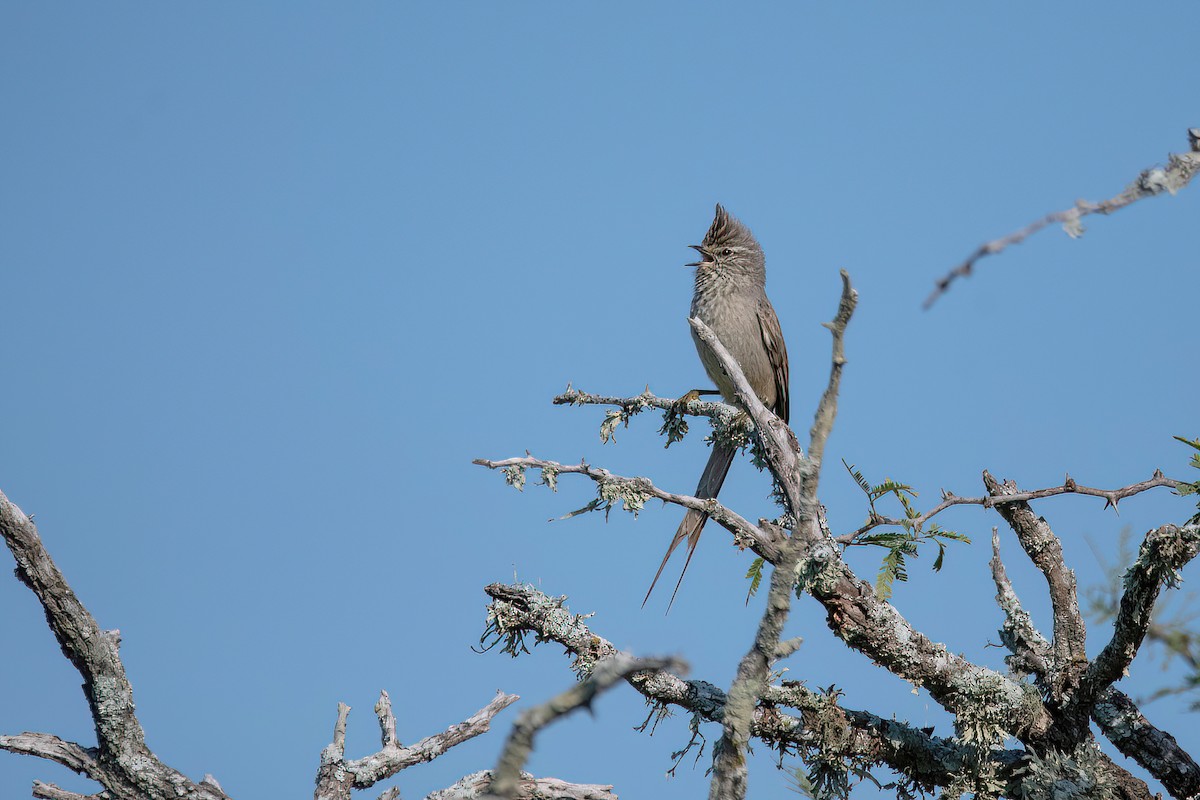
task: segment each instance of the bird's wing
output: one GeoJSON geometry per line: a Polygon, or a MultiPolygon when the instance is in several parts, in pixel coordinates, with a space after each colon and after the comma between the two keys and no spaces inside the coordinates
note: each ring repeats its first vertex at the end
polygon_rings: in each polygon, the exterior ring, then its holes
{"type": "Polygon", "coordinates": [[[768,299],[764,297],[760,302],[757,313],[762,340],[770,362],[775,380],[776,396],[775,406],[772,410],[787,424],[790,410],[788,359],[786,348],[777,316],[768,299]]]}

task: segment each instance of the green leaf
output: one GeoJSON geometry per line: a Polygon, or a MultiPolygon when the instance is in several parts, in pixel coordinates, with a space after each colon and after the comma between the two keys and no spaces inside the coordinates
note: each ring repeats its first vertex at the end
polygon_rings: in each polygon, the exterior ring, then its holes
{"type": "Polygon", "coordinates": [[[758,557],[752,563],[745,576],[746,579],[751,579],[751,583],[749,589],[746,600],[746,604],[748,605],[750,598],[756,594],[760,587],[763,576],[765,561],[763,557],[758,557]]]}
{"type": "Polygon", "coordinates": [[[863,492],[870,498],[872,495],[872,488],[861,472],[856,469],[854,465],[848,463],[842,458],[842,463],[863,492]]]}

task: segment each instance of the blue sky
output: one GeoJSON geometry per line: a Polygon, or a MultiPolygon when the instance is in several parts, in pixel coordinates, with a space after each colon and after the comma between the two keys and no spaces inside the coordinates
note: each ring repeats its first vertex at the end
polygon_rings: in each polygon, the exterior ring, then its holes
{"type": "MultiPolygon", "coordinates": [[[[843,267],[862,293],[822,495],[836,530],[857,528],[867,509],[838,460],[914,484],[926,506],[944,489],[978,495],[983,468],[1032,488],[1063,480],[1110,487],[1147,478],[1156,467],[1185,478],[1186,451],[1171,435],[1197,436],[1195,189],[1091,220],[1080,241],[1051,230],[982,265],[928,313],[919,308],[934,280],[979,244],[1081,198],[1106,198],[1185,143],[1196,116],[1193,52],[1160,35],[1191,6],[1063,5],[566,4],[252,3],[57,5],[7,2],[0,9],[0,275],[3,287],[0,489],[36,519],[51,553],[103,627],[122,629],[124,657],[152,749],[196,780],[209,771],[237,798],[306,795],[340,701],[351,703],[349,752],[362,756],[378,745],[372,706],[381,688],[392,694],[403,742],[461,721],[502,688],[539,703],[572,680],[557,646],[517,659],[470,652],[484,627],[484,584],[517,576],[592,613],[596,632],[639,654],[682,654],[699,678],[726,685],[751,638],[761,603],[743,604],[748,561],[715,526],[704,538],[671,615],[639,601],[680,515],[676,508],[545,523],[591,499],[591,486],[563,477],[558,495],[531,486],[520,496],[470,459],[523,454],[591,462],[690,492],[707,456],[701,430],[665,451],[649,415],[601,446],[599,409],[556,409],[548,401],[570,381],[588,391],[673,396],[706,382],[686,327],[692,251],[719,200],[755,230],[767,253],[768,285],[791,352],[793,419],[804,432],[828,370],[828,333],[843,267]]],[[[688,735],[684,716],[636,734],[646,710],[632,690],[619,690],[541,738],[530,771],[573,781],[614,783],[622,797],[696,797],[704,788],[703,764],[663,777],[688,735]]],[[[31,595],[13,579],[1,581],[0,728],[94,741],[78,677],[59,652],[31,595]]],[[[963,508],[943,520],[975,541],[951,548],[941,575],[920,558],[894,600],[918,628],[984,664],[1001,663],[986,563],[995,513],[963,508]]],[[[787,633],[807,638],[787,676],[844,689],[843,704],[950,730],[934,703],[837,643],[812,600],[799,603],[787,633]]],[[[1111,557],[1120,534],[1186,518],[1190,505],[1165,493],[1125,501],[1119,518],[1086,497],[1041,502],[1084,586],[1101,579],[1088,540],[1111,557]]],[[[494,761],[512,710],[491,734],[398,777],[405,797],[420,797],[494,761]]],[[[34,777],[86,792],[96,787],[51,765],[0,753],[0,795],[26,797],[34,777]]],[[[771,515],[766,478],[739,461],[721,497],[747,517],[771,515]]],[[[1006,536],[1009,570],[1038,621],[1048,620],[1042,583],[1006,536]]],[[[1196,721],[1168,699],[1145,710],[1196,752],[1196,721]]],[[[751,791],[782,794],[783,780],[760,747],[751,791]]],[[[1145,694],[1175,676],[1139,661],[1128,690],[1145,694]]],[[[854,564],[873,574],[878,553],[854,553],[854,564]]]]}

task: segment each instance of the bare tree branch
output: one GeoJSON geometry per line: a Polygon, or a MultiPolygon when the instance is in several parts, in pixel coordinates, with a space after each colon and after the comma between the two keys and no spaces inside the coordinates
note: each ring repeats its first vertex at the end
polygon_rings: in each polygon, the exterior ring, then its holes
{"type": "Polygon", "coordinates": [[[454,746],[487,732],[495,715],[519,699],[517,695],[500,692],[490,703],[462,722],[451,726],[444,732],[427,737],[408,748],[396,742],[390,704],[384,692],[376,708],[382,732],[383,745],[379,751],[364,758],[348,761],[344,757],[346,723],[350,707],[340,702],[332,741],[322,753],[316,781],[315,800],[347,800],[354,789],[368,788],[408,767],[433,760],[454,746]]]}
{"type": "Polygon", "coordinates": [[[32,797],[42,800],[105,800],[105,794],[84,795],[61,789],[58,785],[35,781],[33,785],[32,797]]]}
{"type": "Polygon", "coordinates": [[[144,733],[135,715],[132,689],[118,653],[119,632],[102,630],[69,586],[44,547],[32,521],[0,491],[0,532],[16,561],[18,578],[34,592],[44,609],[48,623],[62,650],[84,679],[84,690],[96,729],[98,746],[94,751],[64,742],[54,746],[51,735],[35,734],[5,738],[7,744],[39,749],[19,751],[46,757],[80,771],[101,784],[115,798],[188,798],[192,800],[226,800],[226,795],[210,784],[195,783],[157,759],[145,744],[144,733]]]}
{"type": "Polygon", "coordinates": [[[1009,246],[1020,243],[1033,234],[1052,224],[1062,224],[1068,235],[1076,238],[1083,233],[1082,218],[1091,214],[1109,214],[1140,200],[1167,192],[1173,195],[1185,187],[1200,170],[1200,128],[1188,129],[1190,152],[1182,154],[1170,154],[1166,168],[1155,167],[1145,170],[1124,190],[1110,199],[1098,202],[1079,200],[1069,209],[1051,213],[1021,229],[1005,236],[985,243],[975,250],[968,258],[936,282],[934,289],[922,306],[927,309],[946,291],[957,278],[969,276],[980,259],[1001,252],[1009,246]]]}
{"type": "MultiPolygon", "coordinates": [[[[516,796],[517,800],[618,800],[612,785],[573,784],[553,778],[535,778],[527,773],[522,773],[516,796]]],[[[450,787],[429,794],[424,800],[480,800],[491,795],[493,772],[485,770],[466,776],[450,787]]]]}
{"type": "Polygon", "coordinates": [[[910,527],[919,532],[928,520],[951,507],[961,505],[977,505],[989,508],[1066,494],[1076,494],[1101,497],[1106,500],[1106,507],[1117,509],[1119,501],[1151,489],[1164,487],[1177,490],[1186,483],[1166,477],[1160,471],[1156,471],[1151,479],[1115,489],[1107,490],[1078,485],[1069,475],[1061,486],[996,496],[976,497],[961,497],[949,492],[943,492],[943,501],[925,513],[911,519],[900,520],[881,515],[875,515],[865,524],[853,532],[835,537],[838,542],[844,544],[854,544],[857,538],[877,527],[884,526],[910,527]]]}
{"type": "Polygon", "coordinates": [[[98,750],[91,748],[86,748],[76,743],[63,740],[51,734],[26,732],[16,735],[0,737],[0,748],[15,753],[35,756],[58,763],[79,774],[88,775],[99,768],[97,761],[98,750]]]}
{"type": "Polygon", "coordinates": [[[844,340],[845,331],[856,307],[858,296],[851,284],[848,271],[840,270],[843,287],[838,309],[833,320],[823,325],[832,333],[832,360],[831,371],[827,386],[818,405],[810,435],[808,458],[811,465],[811,472],[806,477],[806,495],[815,503],[824,450],[836,417],[841,375],[845,365],[844,340]]]}
{"type": "Polygon", "coordinates": [[[575,685],[543,704],[524,711],[514,725],[493,774],[491,793],[498,798],[513,800],[518,796],[522,767],[532,753],[534,736],[541,729],[582,707],[589,708],[598,695],[636,672],[667,669],[674,670],[687,669],[681,661],[670,659],[640,659],[621,653],[615,653],[597,664],[587,679],[575,685]]]}

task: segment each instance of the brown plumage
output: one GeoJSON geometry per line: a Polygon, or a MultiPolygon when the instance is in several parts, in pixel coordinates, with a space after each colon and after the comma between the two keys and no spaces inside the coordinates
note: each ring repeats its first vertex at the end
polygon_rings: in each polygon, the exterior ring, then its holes
{"type": "MultiPolygon", "coordinates": [[[[688,265],[697,267],[691,313],[711,329],[737,362],[759,399],[786,423],[789,417],[788,358],[778,319],[765,291],[765,259],[760,245],[747,228],[718,204],[714,219],[701,245],[692,245],[702,256],[701,260],[688,265]]],[[[689,510],[675,533],[643,603],[647,601],[674,550],[686,539],[688,543],[688,555],[671,599],[672,603],[688,567],[708,517],[701,512],[689,510]]],[[[716,498],[736,454],[735,448],[714,442],[713,449],[700,480],[695,496],[702,499],[716,498]]],[[[702,363],[726,402],[737,405],[734,387],[709,348],[692,333],[702,363]]]]}

